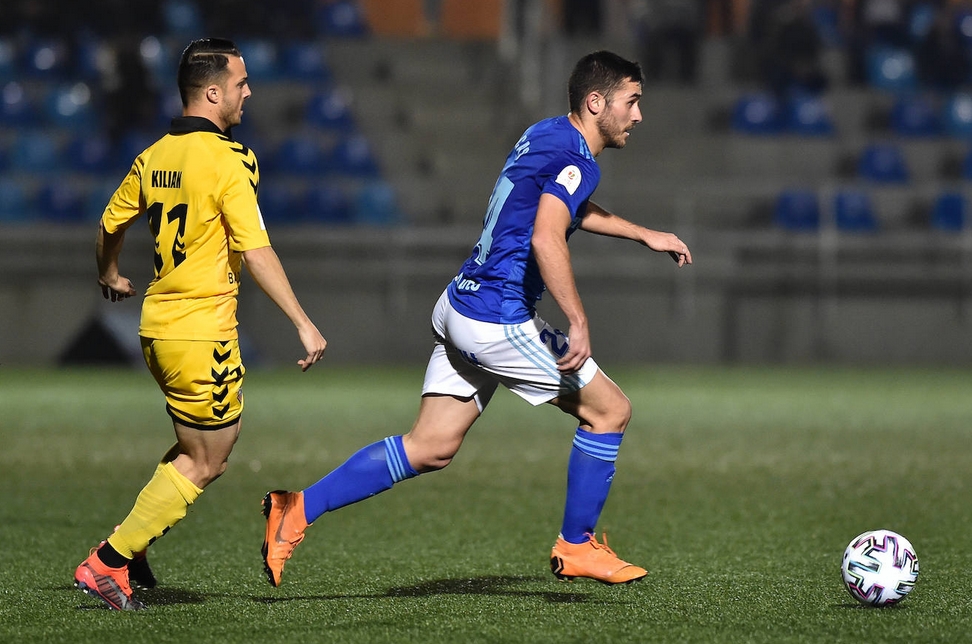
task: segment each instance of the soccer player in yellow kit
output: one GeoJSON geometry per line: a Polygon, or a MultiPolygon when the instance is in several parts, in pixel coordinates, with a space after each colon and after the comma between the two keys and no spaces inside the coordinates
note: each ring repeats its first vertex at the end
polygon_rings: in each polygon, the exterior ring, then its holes
{"type": "Polygon", "coordinates": [[[165,395],[167,412],[172,419],[177,442],[163,457],[149,483],[142,489],[128,517],[75,570],[75,585],[115,610],[137,610],[145,606],[132,595],[130,580],[149,588],[156,583],[144,557],[146,548],[181,520],[205,487],[225,471],[227,460],[239,433],[243,401],[242,385],[245,371],[238,346],[236,310],[242,266],[294,324],[307,356],[297,362],[304,371],[322,358],[327,342],[303,310],[270,243],[257,202],[259,171],[254,151],[232,140],[231,128],[241,122],[243,104],[250,95],[243,56],[232,41],[205,38],[191,42],[180,57],[178,84],[184,108],[182,117],[173,119],[169,133],[140,154],[105,209],[97,235],[96,254],[102,295],[114,302],[136,295],[131,281],[119,273],[118,262],[126,229],[144,214],[155,240],[155,276],[145,293],[139,331],[145,362],[165,395]]]}

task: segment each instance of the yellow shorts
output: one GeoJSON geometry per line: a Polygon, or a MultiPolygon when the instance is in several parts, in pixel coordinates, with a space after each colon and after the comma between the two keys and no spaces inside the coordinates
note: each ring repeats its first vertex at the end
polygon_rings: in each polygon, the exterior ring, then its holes
{"type": "Polygon", "coordinates": [[[167,411],[174,421],[189,427],[202,430],[216,430],[232,425],[238,421],[243,409],[243,396],[242,387],[245,370],[242,361],[237,340],[219,341],[192,341],[152,339],[141,337],[144,360],[165,396],[167,411]]]}

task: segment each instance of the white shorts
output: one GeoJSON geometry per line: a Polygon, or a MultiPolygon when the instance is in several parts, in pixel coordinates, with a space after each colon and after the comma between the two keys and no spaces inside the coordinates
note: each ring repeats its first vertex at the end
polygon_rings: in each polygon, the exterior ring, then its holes
{"type": "Polygon", "coordinates": [[[453,308],[447,294],[443,291],[433,311],[432,326],[438,337],[427,367],[422,394],[441,394],[475,399],[481,412],[486,406],[500,383],[532,405],[539,405],[557,397],[577,391],[589,383],[597,373],[598,365],[589,357],[578,372],[567,375],[558,372],[556,362],[567,350],[567,336],[548,324],[536,314],[532,320],[518,324],[502,324],[482,322],[465,317],[453,308]]]}

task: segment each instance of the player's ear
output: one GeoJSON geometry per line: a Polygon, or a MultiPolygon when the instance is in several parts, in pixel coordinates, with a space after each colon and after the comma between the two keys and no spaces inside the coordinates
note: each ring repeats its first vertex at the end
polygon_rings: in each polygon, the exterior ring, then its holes
{"type": "Polygon", "coordinates": [[[220,100],[222,92],[221,88],[217,85],[214,84],[207,87],[205,91],[205,96],[208,102],[212,104],[218,104],[220,100]]]}
{"type": "Polygon", "coordinates": [[[597,92],[592,92],[587,95],[586,102],[586,107],[591,114],[596,115],[600,113],[604,109],[606,102],[604,96],[597,92]]]}

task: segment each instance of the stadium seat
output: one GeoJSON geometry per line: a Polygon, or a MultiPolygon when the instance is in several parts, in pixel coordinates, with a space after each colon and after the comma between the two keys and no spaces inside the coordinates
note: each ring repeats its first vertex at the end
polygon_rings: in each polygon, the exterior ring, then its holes
{"type": "Polygon", "coordinates": [[[15,81],[11,81],[3,85],[0,91],[0,127],[20,128],[37,124],[37,110],[23,85],[15,81]]]}
{"type": "Polygon", "coordinates": [[[325,153],[316,137],[305,134],[296,134],[285,139],[280,143],[275,152],[270,155],[269,163],[264,164],[269,172],[287,175],[305,176],[321,174],[327,170],[325,153]]]}
{"type": "Polygon", "coordinates": [[[944,130],[950,136],[958,138],[972,138],[972,94],[963,92],[951,95],[945,102],[943,112],[944,130]]]}
{"type": "Polygon", "coordinates": [[[304,210],[307,220],[322,223],[349,223],[351,219],[351,211],[347,196],[339,186],[324,184],[316,184],[311,186],[304,197],[304,210]]]}
{"type": "Polygon", "coordinates": [[[156,141],[158,137],[158,133],[136,130],[132,130],[123,135],[121,139],[114,147],[111,164],[111,171],[126,172],[130,169],[135,158],[156,141]]]}
{"type": "Polygon", "coordinates": [[[85,174],[98,175],[109,171],[112,167],[112,153],[111,142],[105,134],[99,131],[84,133],[79,133],[68,141],[64,154],[67,166],[71,169],[85,174]]]}
{"type": "Polygon", "coordinates": [[[12,80],[16,77],[18,72],[17,65],[17,48],[13,38],[6,36],[0,36],[0,85],[4,84],[12,80]]]}
{"type": "Polygon", "coordinates": [[[139,48],[139,54],[144,65],[158,86],[165,87],[170,86],[171,80],[176,75],[178,60],[181,55],[181,50],[173,52],[174,46],[168,46],[156,36],[147,36],[140,41],[139,48]]]}
{"type": "Polygon", "coordinates": [[[837,192],[834,198],[834,220],[838,230],[853,232],[868,232],[877,230],[878,224],[870,197],[867,193],[861,190],[846,189],[837,192]]]}
{"type": "Polygon", "coordinates": [[[744,95],[737,100],[733,110],[731,123],[734,130],[740,133],[755,135],[769,135],[778,134],[782,131],[783,125],[780,106],[776,98],[767,93],[756,93],[744,95]]]}
{"type": "Polygon", "coordinates": [[[161,11],[164,30],[167,35],[184,39],[197,37],[206,31],[202,14],[196,3],[191,0],[167,0],[162,6],[161,11]]]}
{"type": "Polygon", "coordinates": [[[26,222],[34,217],[29,195],[23,185],[17,180],[5,177],[0,177],[0,223],[26,222]]]}
{"type": "Polygon", "coordinates": [[[874,143],[866,146],[859,157],[858,166],[858,173],[861,179],[877,183],[898,184],[908,183],[909,173],[901,147],[893,143],[874,143]]]}
{"type": "Polygon", "coordinates": [[[88,190],[83,208],[84,210],[84,219],[87,221],[98,221],[102,215],[111,197],[120,184],[122,177],[105,178],[95,184],[92,188],[88,190]]]}
{"type": "Polygon", "coordinates": [[[812,16],[818,35],[825,46],[832,47],[839,47],[843,45],[844,41],[841,31],[839,15],[836,5],[820,4],[815,4],[811,11],[812,16]]]}
{"type": "Polygon", "coordinates": [[[15,171],[41,174],[54,172],[61,169],[60,148],[58,141],[53,138],[49,132],[40,130],[25,130],[18,132],[10,151],[10,168],[15,171]]]}
{"type": "Polygon", "coordinates": [[[58,178],[47,182],[40,188],[37,198],[37,210],[40,217],[44,220],[58,223],[78,223],[86,220],[85,195],[72,181],[58,178]]]}
{"type": "Polygon", "coordinates": [[[305,110],[305,121],[312,126],[330,130],[350,132],[356,128],[351,108],[352,96],[348,89],[341,87],[329,87],[314,92],[308,100],[305,110]]]}
{"type": "Polygon", "coordinates": [[[353,219],[356,223],[380,225],[387,225],[397,223],[399,219],[399,215],[394,190],[389,184],[383,181],[371,181],[361,187],[355,197],[353,205],[353,219]]]}
{"type": "Polygon", "coordinates": [[[366,20],[358,3],[351,0],[335,0],[330,2],[319,3],[314,14],[314,18],[317,34],[326,37],[349,37],[356,38],[365,36],[368,32],[366,20]]]}
{"type": "MultiPolygon", "coordinates": [[[[158,97],[158,103],[155,112],[155,119],[154,119],[161,131],[167,131],[172,119],[181,115],[182,111],[182,105],[180,93],[177,89],[164,92],[158,97]]],[[[234,134],[237,129],[234,128],[234,134]]]]}
{"type": "Polygon", "coordinates": [[[281,73],[286,77],[298,80],[307,81],[326,82],[330,80],[330,72],[323,47],[318,42],[296,42],[288,43],[283,49],[281,60],[281,73]]]}
{"type": "Polygon", "coordinates": [[[947,232],[957,232],[963,229],[965,219],[966,201],[962,193],[948,192],[938,196],[934,202],[931,219],[931,225],[934,229],[947,232]]]}
{"type": "Polygon", "coordinates": [[[786,104],[786,125],[788,130],[795,134],[805,136],[828,136],[834,134],[835,126],[828,107],[821,97],[813,95],[802,95],[791,98],[786,104]]]}
{"type": "Polygon", "coordinates": [[[70,48],[66,41],[56,38],[44,38],[30,41],[24,46],[23,57],[20,67],[25,76],[30,79],[36,79],[50,81],[67,81],[73,71],[70,48]]]}
{"type": "Polygon", "coordinates": [[[267,39],[240,40],[237,44],[244,57],[248,77],[256,81],[275,80],[281,76],[278,46],[274,42],[267,39]]]}
{"type": "Polygon", "coordinates": [[[334,174],[359,177],[378,177],[379,169],[366,136],[358,134],[343,137],[331,151],[329,163],[329,170],[334,174]]]}
{"type": "Polygon", "coordinates": [[[303,216],[297,206],[297,200],[292,189],[279,183],[261,181],[258,197],[260,210],[265,222],[269,223],[288,224],[297,223],[303,216]]]}
{"type": "Polygon", "coordinates": [[[815,191],[809,190],[790,189],[782,191],[777,199],[774,211],[774,223],[784,229],[794,231],[814,231],[819,228],[820,220],[820,210],[818,197],[815,191]]]}
{"type": "Polygon", "coordinates": [[[56,127],[75,130],[84,130],[88,131],[98,126],[97,114],[91,89],[87,83],[79,82],[75,83],[59,85],[51,90],[45,100],[45,111],[47,122],[56,127]]]}
{"type": "Polygon", "coordinates": [[[930,137],[942,134],[942,128],[937,109],[932,98],[924,95],[902,95],[897,98],[892,108],[891,115],[891,123],[892,131],[898,135],[912,137],[930,137]]]}
{"type": "Polygon", "coordinates": [[[912,43],[917,44],[923,42],[931,32],[938,14],[938,8],[935,3],[924,1],[919,1],[911,6],[908,17],[908,35],[912,43]]]}
{"type": "Polygon", "coordinates": [[[896,48],[885,46],[874,46],[866,52],[866,71],[868,83],[871,87],[889,92],[898,93],[912,91],[916,89],[918,83],[915,62],[912,53],[906,49],[896,48]]]}

